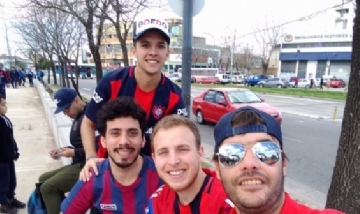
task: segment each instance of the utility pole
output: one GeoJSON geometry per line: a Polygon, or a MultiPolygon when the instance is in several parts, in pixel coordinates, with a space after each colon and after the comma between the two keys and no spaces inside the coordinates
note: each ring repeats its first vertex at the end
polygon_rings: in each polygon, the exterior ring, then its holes
{"type": "Polygon", "coordinates": [[[234,59],[235,43],[236,35],[236,31],[235,29],[234,36],[231,47],[231,57],[230,61],[231,59],[230,65],[231,63],[231,76],[233,76],[233,69],[234,59]]]}

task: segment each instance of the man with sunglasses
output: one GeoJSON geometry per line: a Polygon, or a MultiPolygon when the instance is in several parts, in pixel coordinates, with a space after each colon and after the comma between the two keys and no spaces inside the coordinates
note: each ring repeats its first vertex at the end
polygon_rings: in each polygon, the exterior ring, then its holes
{"type": "Polygon", "coordinates": [[[215,146],[215,154],[213,158],[216,170],[222,182],[228,196],[235,206],[230,213],[235,214],[245,213],[268,214],[340,214],[341,212],[334,210],[327,209],[321,210],[315,210],[299,203],[292,199],[288,193],[284,192],[284,178],[286,174],[286,157],[283,151],[283,145],[281,127],[271,115],[251,107],[247,106],[236,110],[223,116],[216,125],[214,130],[215,146]]]}
{"type": "Polygon", "coordinates": [[[54,98],[57,105],[57,108],[54,113],[55,114],[62,112],[67,116],[73,120],[72,126],[70,132],[70,142],[72,147],[61,148],[50,151],[51,158],[57,160],[61,157],[72,158],[72,164],[61,167],[61,168],[50,171],[43,174],[39,177],[39,181],[41,183],[40,191],[46,207],[48,214],[56,214],[60,213],[61,199],[63,198],[63,194],[69,192],[78,180],[78,176],[85,162],[85,152],[82,145],[80,130],[81,123],[86,109],[86,103],[81,100],[74,89],[68,88],[62,88],[55,93],[54,98]]]}

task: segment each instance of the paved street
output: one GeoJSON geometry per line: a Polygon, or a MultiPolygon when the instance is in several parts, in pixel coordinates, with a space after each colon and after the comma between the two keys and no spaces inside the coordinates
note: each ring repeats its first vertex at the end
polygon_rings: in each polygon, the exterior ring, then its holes
{"type": "MultiPolygon", "coordinates": [[[[266,102],[278,108],[282,113],[287,113],[314,118],[322,120],[332,120],[334,115],[335,107],[337,107],[336,121],[341,121],[345,104],[345,102],[341,101],[326,100],[306,98],[293,97],[277,95],[263,94],[257,93],[260,97],[265,99],[265,103],[266,102]]],[[[79,79],[79,86],[81,92],[90,97],[96,86],[96,81],[88,79],[79,79]]],[[[202,88],[192,87],[191,92],[192,97],[200,95],[206,89],[202,88]]]]}

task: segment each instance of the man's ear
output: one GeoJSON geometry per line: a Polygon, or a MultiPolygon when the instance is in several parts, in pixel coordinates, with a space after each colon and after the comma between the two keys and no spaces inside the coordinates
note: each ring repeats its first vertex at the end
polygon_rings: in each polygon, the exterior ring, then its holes
{"type": "Polygon", "coordinates": [[[104,136],[100,136],[101,146],[102,144],[103,148],[108,148],[106,146],[105,137],[104,136]]]}
{"type": "Polygon", "coordinates": [[[213,159],[213,164],[215,168],[216,175],[219,180],[221,180],[219,170],[219,165],[218,161],[214,160],[213,159]]]}

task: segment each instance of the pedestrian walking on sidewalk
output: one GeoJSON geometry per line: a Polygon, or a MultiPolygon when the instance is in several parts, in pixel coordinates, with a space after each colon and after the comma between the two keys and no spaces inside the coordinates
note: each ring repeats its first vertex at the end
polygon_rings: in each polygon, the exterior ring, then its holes
{"type": "Polygon", "coordinates": [[[0,68],[0,94],[2,94],[6,100],[6,86],[8,83],[5,71],[0,68]]]}
{"type": "Polygon", "coordinates": [[[13,131],[13,126],[9,118],[5,116],[7,110],[6,101],[3,95],[0,94],[0,202],[1,206],[0,209],[0,213],[13,214],[17,213],[19,209],[25,208],[26,205],[15,198],[15,191],[17,183],[16,178],[15,163],[13,163],[19,159],[19,153],[16,141],[15,142],[13,131]]]}

